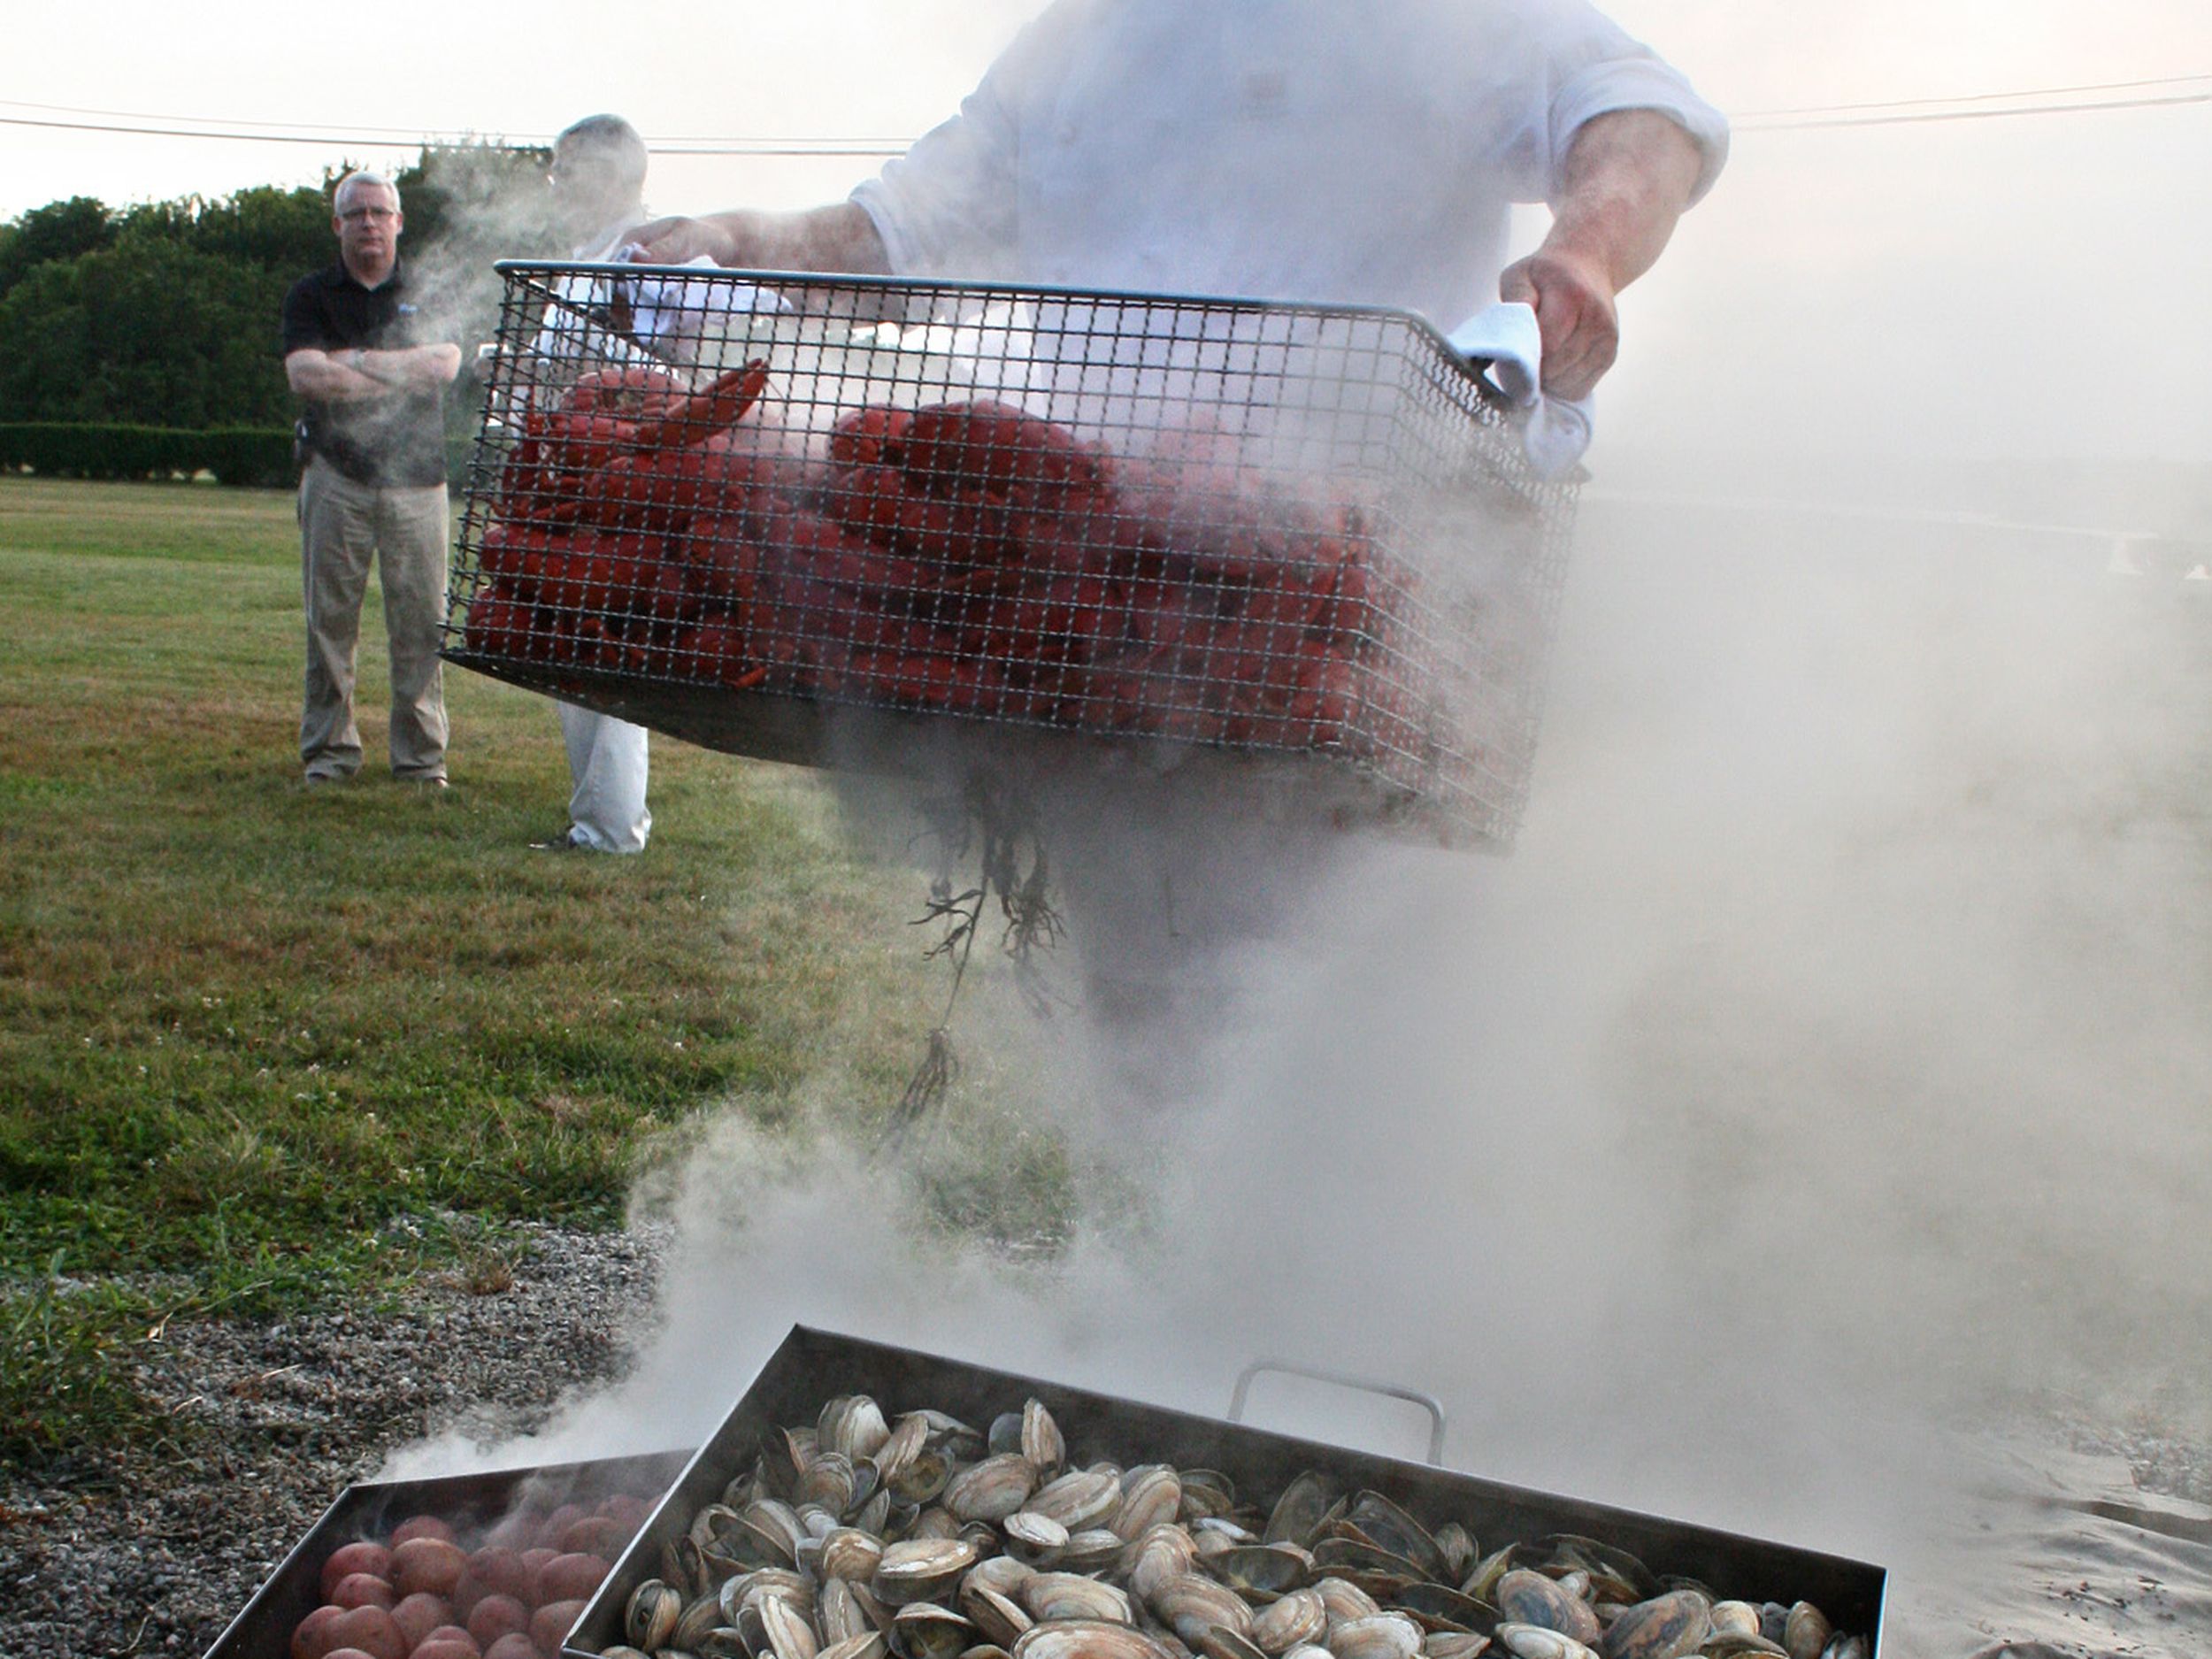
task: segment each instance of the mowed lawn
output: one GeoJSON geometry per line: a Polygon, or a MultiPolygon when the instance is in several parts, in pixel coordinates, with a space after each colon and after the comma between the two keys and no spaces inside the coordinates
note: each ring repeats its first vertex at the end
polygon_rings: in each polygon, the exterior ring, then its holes
{"type": "Polygon", "coordinates": [[[878,869],[848,853],[831,799],[814,775],[656,740],[652,758],[654,842],[641,858],[545,855],[526,843],[565,826],[568,776],[550,704],[465,671],[447,670],[453,787],[439,794],[394,783],[386,768],[382,623],[371,586],[358,700],[367,760],[352,785],[308,794],[296,754],[301,658],[298,554],[290,495],[191,485],[88,484],[0,477],[0,1457],[145,1432],[119,1359],[150,1317],[246,1317],[296,1301],[391,1285],[423,1270],[499,1274],[502,1221],[526,1217],[613,1225],[640,1169],[678,1154],[703,1110],[737,1110],[771,1125],[799,1110],[843,1112],[864,1138],[895,1099],[946,989],[910,927],[922,892],[913,871],[878,869]]]}

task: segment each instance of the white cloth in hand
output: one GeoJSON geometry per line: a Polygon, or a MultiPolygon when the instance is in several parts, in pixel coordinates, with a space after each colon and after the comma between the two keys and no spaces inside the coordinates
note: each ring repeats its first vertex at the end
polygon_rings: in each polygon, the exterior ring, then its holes
{"type": "Polygon", "coordinates": [[[1522,434],[1524,450],[1532,467],[1541,479],[1555,480],[1571,473],[1589,445],[1594,430],[1594,399],[1566,400],[1544,394],[1540,388],[1541,341],[1534,308],[1519,302],[1499,302],[1465,321],[1448,334],[1448,343],[1463,357],[1488,363],[1490,378],[1525,415],[1522,434]]]}

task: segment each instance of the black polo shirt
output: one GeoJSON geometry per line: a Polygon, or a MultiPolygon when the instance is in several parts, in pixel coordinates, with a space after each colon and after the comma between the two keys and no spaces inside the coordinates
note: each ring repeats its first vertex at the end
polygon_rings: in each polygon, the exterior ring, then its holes
{"type": "MultiPolygon", "coordinates": [[[[310,447],[355,482],[381,486],[424,487],[446,483],[442,387],[363,400],[306,402],[303,434],[310,447]]],[[[340,262],[296,281],[287,294],[282,311],[282,352],[310,349],[335,353],[355,349],[393,349],[434,342],[421,330],[421,317],[409,296],[404,264],[396,265],[390,279],[373,289],[365,288],[340,262]]]]}

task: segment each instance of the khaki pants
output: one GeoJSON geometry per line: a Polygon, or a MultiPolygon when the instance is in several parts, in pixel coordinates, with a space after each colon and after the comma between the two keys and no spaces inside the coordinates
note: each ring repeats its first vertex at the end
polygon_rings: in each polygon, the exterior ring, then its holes
{"type": "Polygon", "coordinates": [[[376,558],[387,624],[392,699],[389,746],[393,773],[403,779],[442,779],[448,733],[439,652],[445,603],[450,519],[445,488],[378,488],[353,483],[319,457],[303,474],[298,496],[306,630],[305,691],[300,746],[304,770],[310,777],[350,778],[362,764],[362,746],[353,711],[359,618],[372,555],[376,558]]]}

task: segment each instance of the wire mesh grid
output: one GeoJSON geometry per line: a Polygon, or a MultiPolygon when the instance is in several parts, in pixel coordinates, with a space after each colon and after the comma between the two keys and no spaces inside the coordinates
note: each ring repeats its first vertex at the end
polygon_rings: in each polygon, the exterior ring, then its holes
{"type": "Polygon", "coordinates": [[[1509,415],[1431,326],[1406,312],[785,273],[511,262],[452,580],[446,655],[458,663],[733,752],[832,764],[851,719],[950,718],[979,731],[1179,747],[1254,775],[1291,765],[1294,795],[1462,844],[1509,845],[1526,797],[1574,494],[1530,472],[1509,415]]]}

